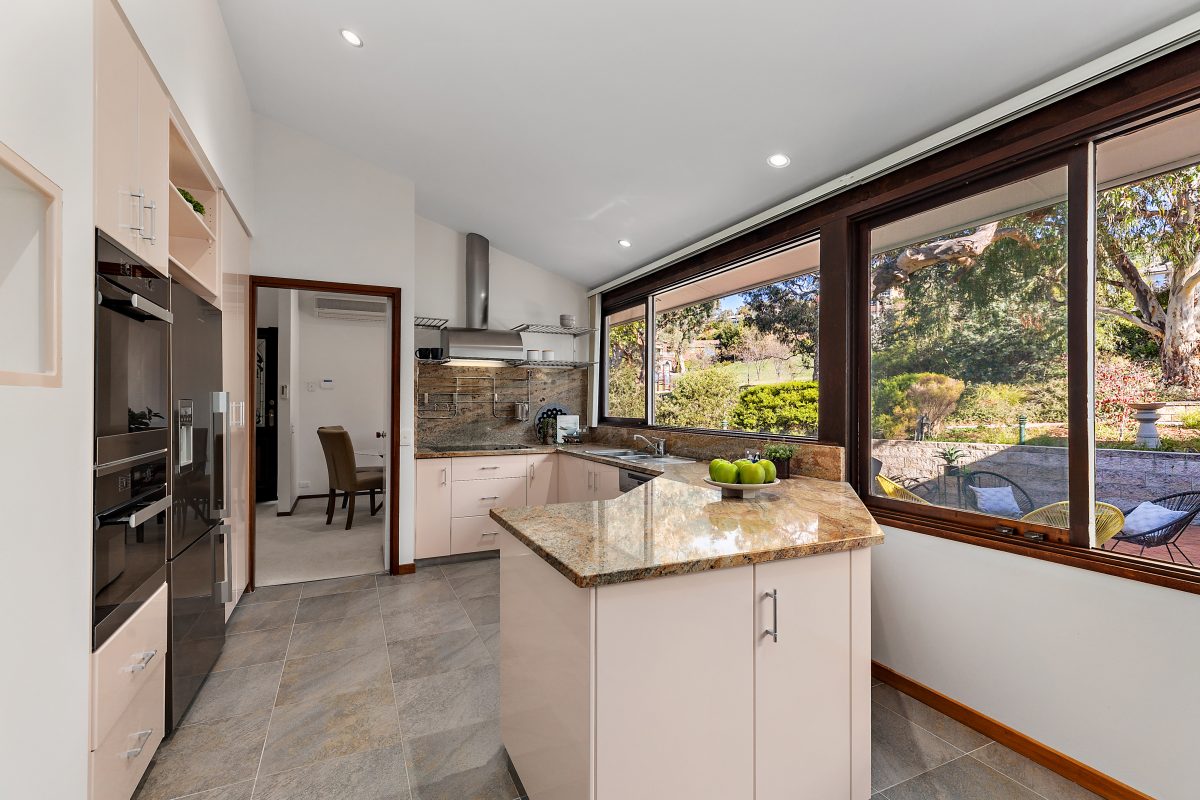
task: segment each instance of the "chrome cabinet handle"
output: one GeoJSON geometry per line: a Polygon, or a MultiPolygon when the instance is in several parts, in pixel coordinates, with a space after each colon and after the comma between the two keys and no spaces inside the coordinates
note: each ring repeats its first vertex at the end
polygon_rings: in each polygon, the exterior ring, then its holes
{"type": "Polygon", "coordinates": [[[138,661],[124,668],[124,670],[130,673],[144,671],[151,661],[157,654],[157,649],[141,653],[138,661]]]}
{"type": "Polygon", "coordinates": [[[772,605],[773,623],[771,628],[764,630],[763,635],[772,637],[773,642],[778,642],[778,590],[774,590],[764,593],[764,597],[772,599],[772,605]]]}
{"type": "Polygon", "coordinates": [[[481,533],[481,536],[494,536],[498,535],[498,531],[492,531],[490,532],[485,532],[481,533]]]}
{"type": "Polygon", "coordinates": [[[486,496],[479,499],[484,500],[499,499],[499,496],[486,496]]]}
{"type": "Polygon", "coordinates": [[[137,294],[132,294],[130,300],[130,304],[133,308],[169,323],[173,323],[173,314],[168,310],[137,294]]]}
{"type": "Polygon", "coordinates": [[[135,748],[126,751],[121,755],[127,759],[133,759],[138,757],[143,751],[146,743],[153,733],[153,729],[148,729],[131,735],[138,743],[135,748]]]}
{"type": "Polygon", "coordinates": [[[141,235],[142,240],[147,240],[154,244],[156,243],[156,215],[157,205],[156,201],[152,200],[148,204],[144,204],[143,208],[149,209],[150,213],[150,232],[149,236],[141,235]]]}
{"type": "Polygon", "coordinates": [[[137,198],[138,217],[137,221],[137,225],[130,225],[131,230],[137,231],[140,237],[145,228],[144,213],[145,205],[144,203],[145,195],[144,191],[130,193],[130,198],[137,198]]]}
{"type": "Polygon", "coordinates": [[[478,469],[483,470],[496,470],[500,468],[497,466],[484,466],[486,467],[481,467],[478,469]]]}
{"type": "Polygon", "coordinates": [[[219,487],[220,497],[212,497],[212,507],[218,511],[217,518],[223,520],[233,516],[230,500],[232,492],[231,470],[232,466],[231,429],[229,392],[212,392],[212,427],[210,431],[210,439],[213,445],[212,452],[216,452],[215,432],[218,430],[216,418],[220,414],[221,421],[220,428],[221,442],[220,455],[217,462],[221,469],[220,481],[214,483],[214,494],[219,487]]]}
{"type": "Polygon", "coordinates": [[[593,489],[593,482],[594,474],[589,468],[588,473],[588,488],[589,490],[593,489]]]}
{"type": "Polygon", "coordinates": [[[529,478],[531,482],[534,480],[535,472],[535,466],[531,463],[529,466],[529,478]]]}
{"type": "Polygon", "coordinates": [[[440,485],[445,486],[447,483],[448,477],[448,473],[446,468],[441,468],[441,481],[440,485]]]}
{"type": "Polygon", "coordinates": [[[136,528],[146,523],[159,514],[165,512],[171,507],[173,500],[172,495],[166,495],[165,497],[148,506],[137,511],[130,515],[128,522],[128,527],[132,528],[136,528]]]}

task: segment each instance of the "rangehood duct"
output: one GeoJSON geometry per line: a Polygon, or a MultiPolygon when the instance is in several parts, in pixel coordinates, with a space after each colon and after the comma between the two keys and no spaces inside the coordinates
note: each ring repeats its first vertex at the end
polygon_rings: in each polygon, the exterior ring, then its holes
{"type": "Polygon", "coordinates": [[[466,238],[465,281],[466,286],[465,325],[460,328],[443,328],[441,335],[441,346],[445,357],[453,359],[516,360],[523,356],[523,344],[521,334],[510,330],[489,330],[488,325],[490,290],[490,241],[477,233],[467,233],[466,238]]]}

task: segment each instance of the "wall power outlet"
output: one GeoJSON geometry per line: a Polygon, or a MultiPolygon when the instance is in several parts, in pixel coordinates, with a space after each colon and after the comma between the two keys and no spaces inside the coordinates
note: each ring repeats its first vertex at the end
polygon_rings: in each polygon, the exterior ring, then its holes
{"type": "Polygon", "coordinates": [[[298,488],[303,489],[307,489],[311,488],[311,481],[298,481],[298,488]]]}

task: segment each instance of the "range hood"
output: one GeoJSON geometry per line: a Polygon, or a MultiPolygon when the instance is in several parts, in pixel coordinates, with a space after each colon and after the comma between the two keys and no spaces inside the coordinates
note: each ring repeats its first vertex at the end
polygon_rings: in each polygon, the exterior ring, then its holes
{"type": "Polygon", "coordinates": [[[465,265],[466,289],[465,326],[460,328],[443,328],[441,335],[441,345],[445,357],[452,359],[465,359],[498,361],[517,360],[523,357],[523,343],[520,333],[509,330],[489,330],[488,325],[490,270],[490,241],[477,233],[468,233],[466,237],[466,254],[465,265]]]}

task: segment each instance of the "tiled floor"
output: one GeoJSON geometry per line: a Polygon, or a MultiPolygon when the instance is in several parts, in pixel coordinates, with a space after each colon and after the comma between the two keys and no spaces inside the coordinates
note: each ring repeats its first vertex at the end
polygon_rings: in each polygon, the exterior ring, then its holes
{"type": "MultiPolygon", "coordinates": [[[[371,575],[263,588],[243,599],[231,622],[224,654],[176,734],[161,747],[136,800],[513,800],[518,794],[506,770],[498,723],[498,559],[422,568],[414,575],[395,577],[371,575]]],[[[873,691],[873,800],[1084,800],[1095,796],[889,687],[876,684],[873,691]]]]}

